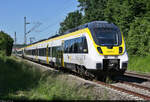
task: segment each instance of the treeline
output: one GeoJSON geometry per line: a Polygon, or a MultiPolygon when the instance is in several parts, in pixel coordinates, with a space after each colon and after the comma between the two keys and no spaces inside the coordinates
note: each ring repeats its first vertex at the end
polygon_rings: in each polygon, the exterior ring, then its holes
{"type": "Polygon", "coordinates": [[[11,55],[13,44],[14,41],[13,40],[9,35],[2,31],[0,31],[0,54],[6,55],[9,56],[11,55]]]}
{"type": "Polygon", "coordinates": [[[129,54],[131,55],[146,56],[150,54],[150,16],[149,18],[150,12],[150,4],[149,0],[78,0],[79,3],[78,7],[81,9],[78,11],[70,12],[63,22],[61,22],[60,26],[59,33],[62,34],[67,30],[78,26],[85,23],[97,20],[111,22],[115,24],[120,28],[123,33],[125,37],[126,42],[126,46],[129,54]]]}

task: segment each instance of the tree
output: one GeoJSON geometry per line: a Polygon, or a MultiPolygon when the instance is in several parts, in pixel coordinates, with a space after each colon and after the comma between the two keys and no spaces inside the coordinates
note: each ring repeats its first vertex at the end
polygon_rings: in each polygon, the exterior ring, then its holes
{"type": "Polygon", "coordinates": [[[0,53],[4,53],[8,56],[10,56],[12,51],[13,42],[14,42],[12,38],[7,34],[2,31],[0,33],[0,53]]]}
{"type": "Polygon", "coordinates": [[[102,20],[100,21],[105,20],[104,15],[104,11],[106,7],[107,1],[108,0],[78,0],[79,4],[79,7],[81,7],[81,11],[83,11],[84,12],[83,21],[82,23],[84,24],[85,23],[97,20],[102,20]]]}
{"type": "Polygon", "coordinates": [[[80,25],[81,25],[82,18],[82,14],[77,10],[77,11],[69,13],[68,15],[63,22],[60,23],[60,25],[59,34],[63,34],[66,30],[74,28],[80,25]]]}
{"type": "Polygon", "coordinates": [[[103,20],[106,21],[116,24],[121,30],[125,36],[127,47],[128,53],[132,55],[142,55],[142,56],[150,54],[150,29],[149,31],[150,25],[150,17],[149,19],[150,11],[150,4],[149,0],[78,0],[79,4],[78,7],[80,7],[80,11],[83,13],[83,17],[77,10],[78,13],[75,12],[69,13],[65,20],[59,25],[61,25],[60,30],[59,30],[61,34],[65,31],[69,29],[73,28],[81,24],[85,24],[85,23],[98,20],[103,21],[103,20]],[[77,21],[76,25],[74,22],[76,22],[77,21]],[[78,16],[78,20],[74,20],[77,19],[78,16]]]}
{"type": "Polygon", "coordinates": [[[107,21],[115,23],[118,27],[119,25],[119,27],[124,34],[126,36],[127,36],[130,26],[130,22],[131,24],[134,18],[133,14],[132,16],[133,11],[131,10],[132,6],[129,2],[128,0],[122,0],[124,1],[120,0],[109,0],[107,3],[107,9],[106,7],[105,12],[104,14],[105,18],[107,21]]]}
{"type": "Polygon", "coordinates": [[[92,22],[90,21],[99,20],[105,20],[109,22],[112,22],[118,26],[125,35],[127,38],[128,33],[130,29],[130,24],[134,21],[135,17],[141,17],[147,13],[150,9],[150,2],[149,4],[148,0],[78,0],[79,4],[79,7],[81,7],[81,11],[84,11],[85,15],[83,17],[83,23],[92,22]]]}
{"type": "Polygon", "coordinates": [[[142,18],[136,18],[134,22],[131,24],[129,34],[127,40],[127,48],[130,55],[137,55],[142,56],[149,55],[150,53],[150,19],[148,19],[144,17],[142,18]]]}

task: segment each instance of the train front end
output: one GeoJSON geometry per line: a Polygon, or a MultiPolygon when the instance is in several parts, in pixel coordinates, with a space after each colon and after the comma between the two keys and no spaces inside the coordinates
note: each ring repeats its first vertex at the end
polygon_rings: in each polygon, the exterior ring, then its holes
{"type": "Polygon", "coordinates": [[[120,30],[116,25],[104,22],[105,23],[98,22],[94,22],[96,23],[91,24],[90,31],[91,32],[94,44],[94,46],[96,49],[96,54],[97,56],[95,57],[96,65],[96,71],[99,72],[97,73],[102,72],[101,75],[104,74],[108,73],[113,75],[117,75],[122,74],[127,70],[128,60],[128,55],[126,50],[125,43],[123,36],[123,35],[120,31],[120,30]]]}

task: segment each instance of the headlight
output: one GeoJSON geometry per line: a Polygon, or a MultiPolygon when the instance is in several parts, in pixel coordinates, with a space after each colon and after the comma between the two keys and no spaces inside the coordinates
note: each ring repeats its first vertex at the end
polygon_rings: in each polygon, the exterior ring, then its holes
{"type": "Polygon", "coordinates": [[[122,47],[119,47],[119,53],[122,53],[123,49],[122,47]]]}

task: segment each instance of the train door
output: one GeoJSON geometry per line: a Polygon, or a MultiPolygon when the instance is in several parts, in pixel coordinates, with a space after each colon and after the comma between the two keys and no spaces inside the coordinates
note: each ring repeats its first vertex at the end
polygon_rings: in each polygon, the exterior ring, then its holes
{"type": "Polygon", "coordinates": [[[49,57],[48,59],[49,55],[49,49],[47,44],[46,51],[46,61],[48,65],[49,63],[49,57]]]}
{"type": "Polygon", "coordinates": [[[36,46],[35,55],[35,57],[36,55],[35,60],[38,61],[38,50],[36,46]]]}
{"type": "Polygon", "coordinates": [[[75,52],[74,56],[75,54],[74,58],[74,62],[80,65],[84,65],[85,63],[84,64],[86,56],[88,52],[87,44],[86,37],[84,36],[82,37],[76,38],[75,42],[74,43],[74,54],[75,52]]]}
{"type": "Polygon", "coordinates": [[[62,67],[62,63],[63,59],[62,60],[63,56],[63,51],[61,50],[63,50],[62,46],[57,46],[56,49],[56,64],[58,67],[62,67]]]}
{"type": "Polygon", "coordinates": [[[63,57],[64,51],[64,41],[62,41],[61,52],[61,56],[60,54],[61,58],[61,66],[64,67],[64,61],[63,57]]]}
{"type": "Polygon", "coordinates": [[[84,64],[86,57],[86,56],[88,53],[88,48],[87,41],[86,37],[82,37],[82,60],[84,65],[85,63],[84,64]]]}

